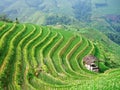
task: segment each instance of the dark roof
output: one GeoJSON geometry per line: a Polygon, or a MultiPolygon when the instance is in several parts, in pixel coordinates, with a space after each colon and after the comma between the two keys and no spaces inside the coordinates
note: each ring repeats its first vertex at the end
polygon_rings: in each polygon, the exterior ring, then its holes
{"type": "Polygon", "coordinates": [[[87,55],[89,56],[85,56],[83,59],[83,60],[85,63],[86,64],[91,65],[92,62],[93,64],[96,60],[96,57],[92,55],[87,55]]]}

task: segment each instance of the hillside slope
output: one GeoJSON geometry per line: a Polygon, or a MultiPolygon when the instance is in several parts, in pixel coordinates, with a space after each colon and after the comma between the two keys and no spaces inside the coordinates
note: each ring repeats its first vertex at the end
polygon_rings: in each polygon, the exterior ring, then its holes
{"type": "MultiPolygon", "coordinates": [[[[98,73],[90,71],[86,69],[83,63],[83,58],[88,55],[92,55],[96,57],[98,59],[105,59],[104,55],[105,54],[101,52],[102,48],[100,51],[99,45],[96,44],[90,40],[79,34],[71,31],[67,31],[60,29],[54,29],[50,27],[42,26],[38,26],[31,24],[22,24],[10,23],[0,22],[0,89],[11,90],[73,90],[77,89],[88,90],[115,90],[120,89],[119,84],[120,86],[120,69],[111,69],[103,73],[98,73]]],[[[103,65],[101,69],[103,69],[106,65],[102,64],[103,65]]]]}

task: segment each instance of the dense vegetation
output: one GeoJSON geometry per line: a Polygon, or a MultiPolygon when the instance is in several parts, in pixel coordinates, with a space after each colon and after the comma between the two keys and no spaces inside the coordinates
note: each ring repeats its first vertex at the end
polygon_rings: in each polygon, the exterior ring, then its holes
{"type": "Polygon", "coordinates": [[[0,21],[9,22],[13,22],[11,19],[10,20],[8,16],[4,14],[0,14],[0,21]]]}
{"type": "Polygon", "coordinates": [[[0,90],[77,90],[75,89],[82,90],[118,90],[120,89],[119,84],[120,86],[120,70],[119,68],[115,69],[111,69],[107,71],[105,71],[107,66],[106,66],[105,62],[102,62],[102,60],[106,61],[108,57],[105,56],[102,50],[104,50],[96,43],[75,32],[71,31],[67,31],[59,29],[54,29],[50,27],[42,26],[38,26],[31,24],[22,24],[10,23],[0,22],[0,90]],[[96,73],[88,70],[84,67],[82,59],[87,55],[93,55],[98,58],[97,59],[101,60],[99,64],[100,64],[100,70],[105,73],[96,73]]]}
{"type": "Polygon", "coordinates": [[[83,0],[79,1],[78,1],[74,4],[76,5],[72,5],[74,6],[72,7],[74,11],[75,17],[77,19],[80,21],[89,22],[92,14],[91,12],[92,10],[91,0],[81,1],[83,0]]]}
{"type": "Polygon", "coordinates": [[[120,15],[107,15],[105,18],[106,20],[110,25],[112,29],[112,32],[107,33],[107,35],[111,40],[120,45],[120,23],[119,25],[120,21],[120,15]]]}
{"type": "Polygon", "coordinates": [[[74,21],[72,19],[65,16],[53,15],[52,15],[46,18],[45,26],[46,25],[55,25],[59,24],[57,25],[63,24],[68,25],[72,23],[70,22],[74,21]]]}

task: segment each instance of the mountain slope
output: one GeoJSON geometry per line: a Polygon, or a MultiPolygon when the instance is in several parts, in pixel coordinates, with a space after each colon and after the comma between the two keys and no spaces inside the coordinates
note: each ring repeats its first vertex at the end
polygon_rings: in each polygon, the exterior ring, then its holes
{"type": "MultiPolygon", "coordinates": [[[[98,59],[102,59],[106,60],[102,51],[103,49],[93,42],[92,41],[77,33],[72,31],[67,31],[60,29],[54,29],[51,27],[42,26],[38,26],[31,24],[22,24],[10,23],[0,22],[0,89],[15,90],[64,90],[73,89],[71,90],[78,89],[88,90],[99,89],[110,89],[108,90],[116,89],[120,89],[119,86],[120,75],[119,74],[120,72],[119,68],[109,70],[103,73],[98,73],[90,71],[86,69],[83,63],[83,60],[85,56],[93,55],[94,56],[98,59]]],[[[102,65],[100,69],[104,69],[104,62],[102,65]]]]}

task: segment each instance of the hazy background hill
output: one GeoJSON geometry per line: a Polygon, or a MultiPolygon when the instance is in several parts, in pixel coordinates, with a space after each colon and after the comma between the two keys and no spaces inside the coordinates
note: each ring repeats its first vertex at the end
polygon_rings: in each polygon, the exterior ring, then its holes
{"type": "Polygon", "coordinates": [[[15,19],[17,16],[21,22],[26,22],[40,24],[53,24],[60,23],[69,24],[76,20],[87,21],[99,18],[102,16],[105,16],[110,14],[115,15],[119,15],[120,13],[120,9],[119,5],[120,1],[118,0],[73,0],[75,1],[71,0],[5,0],[0,3],[0,12],[6,14],[13,19],[15,19]],[[52,22],[53,18],[58,18],[57,21],[53,20],[52,22]]]}

